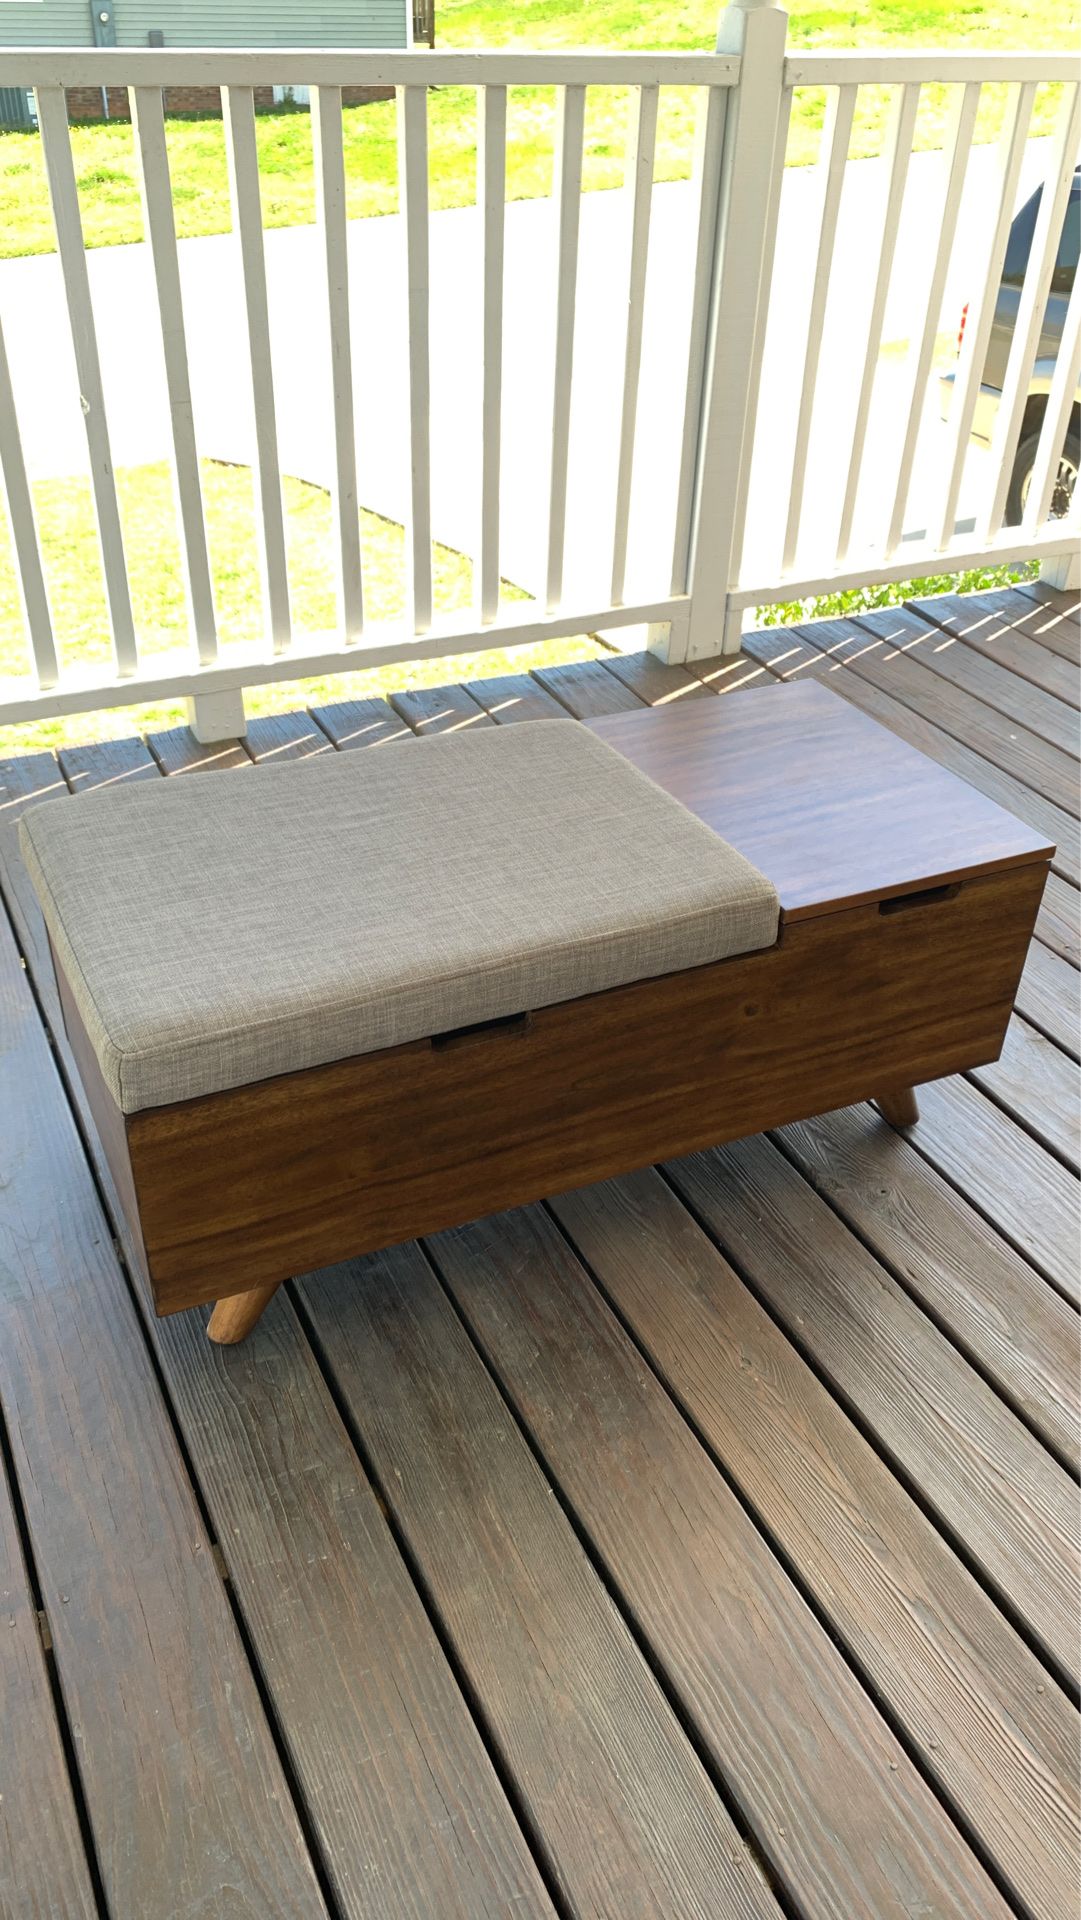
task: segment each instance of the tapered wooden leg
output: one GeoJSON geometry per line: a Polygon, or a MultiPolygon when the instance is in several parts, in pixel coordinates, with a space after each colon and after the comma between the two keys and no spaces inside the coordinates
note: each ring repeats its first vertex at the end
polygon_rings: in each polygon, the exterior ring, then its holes
{"type": "Polygon", "coordinates": [[[915,1125],[919,1118],[919,1110],[915,1090],[911,1088],[894,1089],[888,1093],[879,1093],[876,1097],[876,1102],[882,1115],[889,1124],[898,1129],[904,1129],[915,1125]]]}
{"type": "Polygon", "coordinates": [[[208,1337],[217,1344],[235,1344],[241,1342],[250,1333],[281,1283],[275,1282],[217,1301],[207,1326],[208,1337]]]}

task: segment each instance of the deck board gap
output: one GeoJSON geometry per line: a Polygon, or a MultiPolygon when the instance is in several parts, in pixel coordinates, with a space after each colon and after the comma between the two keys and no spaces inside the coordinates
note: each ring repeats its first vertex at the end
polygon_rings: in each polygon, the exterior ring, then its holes
{"type": "MultiPolygon", "coordinates": [[[[934,1153],[921,1143],[918,1125],[908,1136],[910,1143],[932,1169],[942,1177],[963,1202],[976,1211],[991,1229],[1038,1273],[1081,1318],[1081,1298],[1066,1289],[1065,1285],[1035,1257],[1019,1233],[1017,1237],[997,1220],[976,1194],[969,1192],[959,1177],[954,1177],[946,1166],[941,1163],[934,1153]]],[[[984,1088],[967,1081],[967,1076],[960,1076],[980,1098],[1016,1125],[1016,1119],[991,1100],[984,1088]]],[[[1042,1143],[1035,1142],[1043,1152],[1042,1143]]]]}
{"type": "MultiPolygon", "coordinates": [[[[989,1100],[994,1106],[1023,1131],[1045,1152],[1076,1179],[1081,1172],[1077,1160],[1072,1158],[1054,1138],[1049,1130],[1042,1129],[1034,1115],[1021,1109],[1019,1105],[1012,1104],[1007,1094],[982,1077],[983,1067],[967,1070],[963,1077],[989,1100]]],[[[1015,1012],[1014,1018],[1018,1019],[1072,1066],[1076,1064],[1072,1055],[1044,1033],[1034,1024],[1015,1012]]]]}
{"type": "Polygon", "coordinates": [[[747,1270],[736,1249],[723,1244],[708,1220],[661,1166],[658,1172],[717,1252],[726,1261],[782,1338],[792,1347],[825,1392],[829,1394],[887,1472],[897,1482],[1022,1642],[1075,1707],[1081,1705],[1081,1693],[1047,1648],[1043,1647],[1026,1620],[942,1515],[938,1513],[904,1463],[885,1443],[848,1393],[821,1366],[810,1347],[777,1313],[767,1293],[747,1270]]]}
{"type": "MultiPolygon", "coordinates": [[[[267,1682],[232,1581],[226,1573],[221,1579],[222,1591],[235,1626],[280,1766],[316,1881],[325,1906],[328,1920],[349,1920],[348,1913],[336,1894],[332,1874],[325,1859],[315,1821],[308,1806],[277,1705],[267,1682]]],[[[210,1548],[219,1574],[225,1557],[215,1541],[210,1548]]],[[[167,1392],[164,1396],[172,1418],[173,1410],[167,1392]]],[[[201,1493],[197,1492],[197,1499],[202,1502],[201,1493]]]]}
{"type": "MultiPolygon", "coordinates": [[[[793,1169],[828,1207],[847,1232],[864,1250],[872,1261],[883,1268],[917,1308],[981,1379],[1018,1421],[1076,1483],[1081,1483],[1081,1470],[1042,1434],[1024,1406],[1005,1390],[1002,1382],[949,1322],[908,1279],[902,1267],[887,1257],[849,1217],[830,1191],[811,1178],[786,1141],[783,1130],[769,1132],[766,1136],[793,1169]]],[[[1049,1283],[1032,1267],[1033,1278],[1042,1286],[1049,1283]]],[[[991,1227],[1005,1245],[1009,1244],[995,1227],[991,1227]]],[[[726,1250],[724,1257],[731,1260],[731,1256],[726,1250]]],[[[680,1193],[681,1204],[687,1205],[680,1193]]]]}
{"type": "Polygon", "coordinates": [[[0,1500],[5,1496],[14,1519],[18,1553],[37,1620],[44,1670],[86,1867],[91,1894],[102,1920],[110,1920],[98,1854],[83,1788],[75,1744],[54,1651],[52,1635],[29,1524],[3,1409],[0,1407],[0,1500]]]}
{"type": "MultiPolygon", "coordinates": [[[[680,1729],[733,1822],[743,1844],[787,1920],[802,1920],[798,1906],[759,1844],[745,1810],[735,1792],[720,1773],[694,1721],[672,1683],[634,1607],[611,1572],[602,1552],[576,1511],[528,1423],[521,1417],[503,1376],[473,1332],[441,1270],[437,1251],[425,1238],[417,1242],[434,1275],[451,1310],[489,1376],[510,1418],[543,1476],[601,1588],[621,1618],[680,1729]]],[[[544,1202],[549,1219],[555,1218],[544,1202]]],[[[554,1224],[565,1240],[559,1222],[554,1224]]],[[[572,1248],[579,1263],[582,1257],[572,1248]]]]}
{"type": "Polygon", "coordinates": [[[524,1795],[519,1792],[511,1765],[491,1727],[485,1706],[454,1646],[453,1639],[425,1575],[394,1512],[393,1505],[371,1453],[357,1425],[349,1400],[339,1385],[332,1360],[308,1310],[296,1280],[285,1282],[285,1289],[321,1375],[325,1387],[341,1421],[435,1637],[476,1728],[480,1740],[511,1811],[519,1827],[558,1920],[574,1920],[574,1916],[559,1887],[558,1873],[524,1795]]]}
{"type": "MultiPolygon", "coordinates": [[[[268,1692],[230,1578],[222,1576],[222,1587],[288,1788],[319,1889],[332,1920],[337,1920],[342,1911],[333,1892],[278,1716],[268,1692]]],[[[132,1299],[139,1334],[157,1390],[217,1571],[221,1574],[224,1559],[205,1497],[155,1345],[150,1339],[145,1320],[146,1307],[137,1279],[132,1273],[123,1245],[113,1237],[122,1280],[132,1299]]],[[[101,1181],[63,1055],[53,1036],[46,1008],[38,995],[26,954],[21,955],[44,1031],[47,1035],[63,1095],[71,1115],[87,1170],[105,1221],[115,1226],[109,1195],[101,1181]]],[[[78,1792],[76,1798],[81,1824],[85,1814],[84,1842],[89,1845],[90,1831],[85,1807],[78,1792]]],[[[5,1433],[2,1443],[7,1471],[14,1485],[5,1433]]],[[[60,1721],[66,1752],[72,1748],[66,1721],[60,1721]]],[[[12,933],[18,947],[18,932],[12,925],[12,933]]],[[[96,1874],[95,1857],[90,1854],[91,1865],[96,1874]]],[[[4,910],[10,922],[10,912],[4,900],[4,910]]],[[[16,1509],[22,1525],[22,1509],[16,1509]]]]}
{"type": "MultiPolygon", "coordinates": [[[[799,1596],[927,1786],[1009,1907],[1025,1920],[1024,1910],[1001,1870],[970,1823],[964,1808],[933,1774],[887,1693],[850,1649],[801,1568],[727,1466],[668,1373],[645,1346],[608,1287],[548,1202],[543,1202],[545,1212],[632,1345],[642,1365],[656,1379],[703,1452],[762,1539],[799,1596]]],[[[656,1170],[678,1203],[700,1229],[714,1241],[661,1166],[656,1170]]]]}

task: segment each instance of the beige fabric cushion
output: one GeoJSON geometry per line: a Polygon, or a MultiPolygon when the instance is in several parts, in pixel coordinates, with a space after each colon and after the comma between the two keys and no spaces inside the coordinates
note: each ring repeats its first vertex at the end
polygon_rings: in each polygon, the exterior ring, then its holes
{"type": "Polygon", "coordinates": [[[21,846],[59,956],[112,1094],[128,1113],[536,1008],[773,944],[778,922],[777,893],[751,864],[590,731],[570,721],[519,724],[212,777],[166,780],[40,804],[23,817],[21,846]]]}

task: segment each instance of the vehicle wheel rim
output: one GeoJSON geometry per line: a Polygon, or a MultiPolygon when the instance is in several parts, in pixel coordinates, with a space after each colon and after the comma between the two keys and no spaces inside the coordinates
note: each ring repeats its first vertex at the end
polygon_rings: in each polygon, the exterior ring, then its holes
{"type": "MultiPolygon", "coordinates": [[[[1049,518],[1055,520],[1065,518],[1070,508],[1077,475],[1077,466],[1064,454],[1060,460],[1050,505],[1049,518]]],[[[1020,489],[1020,504],[1022,517],[1025,513],[1034,468],[1030,467],[1022,481],[1020,489]]]]}

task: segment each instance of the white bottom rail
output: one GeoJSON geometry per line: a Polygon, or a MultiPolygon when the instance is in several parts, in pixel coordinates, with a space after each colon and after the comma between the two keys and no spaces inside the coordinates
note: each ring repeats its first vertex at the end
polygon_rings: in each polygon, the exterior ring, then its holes
{"type": "Polygon", "coordinates": [[[199,737],[206,741],[231,737],[238,731],[236,701],[212,708],[205,696],[243,693],[244,688],[497,649],[509,649],[579,634],[639,625],[655,628],[686,624],[688,601],[682,595],[654,602],[564,610],[502,619],[484,627],[454,623],[452,616],[441,620],[422,636],[405,635],[399,627],[368,627],[365,644],[346,649],[337,633],[310,633],[297,638],[289,654],[274,656],[259,648],[224,644],[214,666],[200,669],[188,653],[147,655],[137,673],[121,678],[103,675],[100,665],[69,668],[62,687],[23,692],[16,683],[0,684],[0,726],[60,715],[183,698],[201,702],[199,737]],[[221,716],[222,732],[208,731],[215,711],[221,716]]]}

